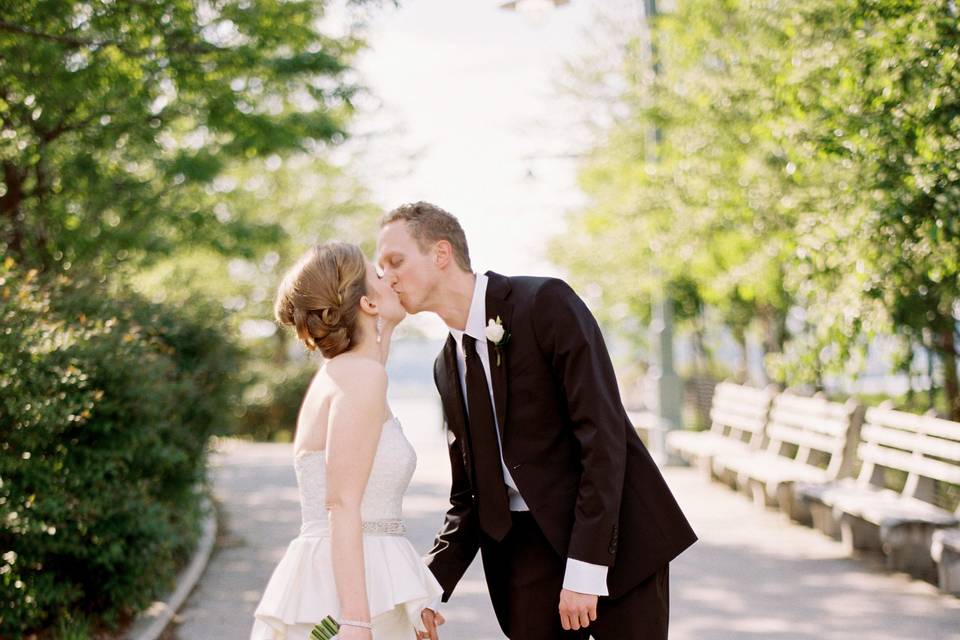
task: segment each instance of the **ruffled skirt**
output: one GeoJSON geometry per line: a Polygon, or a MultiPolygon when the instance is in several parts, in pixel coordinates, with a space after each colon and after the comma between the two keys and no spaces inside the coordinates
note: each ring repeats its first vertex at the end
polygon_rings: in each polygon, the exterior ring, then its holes
{"type": "MultiPolygon", "coordinates": [[[[328,615],[339,619],[340,611],[333,571],[331,543],[329,536],[306,537],[300,536],[292,541],[272,574],[256,611],[251,640],[297,640],[308,637],[310,629],[328,615]]],[[[363,535],[366,586],[370,611],[376,639],[390,640],[398,634],[386,630],[406,627],[405,639],[413,638],[413,629],[423,629],[420,614],[422,609],[442,594],[441,587],[407,538],[394,535],[363,535]]]]}

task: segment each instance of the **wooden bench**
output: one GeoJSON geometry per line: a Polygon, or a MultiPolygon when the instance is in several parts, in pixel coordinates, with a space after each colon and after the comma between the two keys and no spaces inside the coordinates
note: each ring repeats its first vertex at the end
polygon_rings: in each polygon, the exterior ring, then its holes
{"type": "Polygon", "coordinates": [[[865,408],[853,400],[843,403],[830,402],[821,393],[811,398],[784,392],[774,398],[766,430],[767,445],[762,452],[718,455],[713,462],[714,473],[749,495],[761,506],[778,507],[796,521],[811,523],[811,516],[805,504],[794,499],[793,490],[794,483],[822,484],[853,475],[858,434],[865,408]]]}
{"type": "Polygon", "coordinates": [[[932,537],[931,552],[932,561],[937,562],[940,591],[960,596],[960,528],[952,528],[950,529],[940,529],[934,532],[932,537]]]}
{"type": "Polygon", "coordinates": [[[706,474],[712,474],[713,459],[720,455],[760,450],[764,443],[764,435],[771,403],[778,390],[772,385],[762,389],[740,385],[730,382],[723,382],[716,386],[710,410],[711,428],[705,431],[680,430],[668,432],[666,440],[668,449],[691,464],[701,468],[706,474]]]}
{"type": "Polygon", "coordinates": [[[828,534],[840,536],[848,550],[878,549],[883,552],[891,569],[909,571],[926,577],[932,576],[934,567],[930,550],[936,529],[958,525],[958,515],[937,505],[937,483],[960,484],[960,423],[893,410],[887,405],[867,410],[857,452],[862,464],[858,477],[839,480],[825,485],[797,485],[794,490],[799,498],[809,503],[815,525],[828,534]],[[898,491],[898,478],[904,481],[898,491]]]}

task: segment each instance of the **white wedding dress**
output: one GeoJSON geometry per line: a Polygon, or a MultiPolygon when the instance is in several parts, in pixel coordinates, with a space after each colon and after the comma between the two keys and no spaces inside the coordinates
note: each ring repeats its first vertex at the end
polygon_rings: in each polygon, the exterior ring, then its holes
{"type": "MultiPolygon", "coordinates": [[[[416,466],[416,453],[402,431],[399,421],[391,417],[384,425],[361,505],[366,586],[375,640],[412,640],[415,628],[422,629],[420,611],[442,593],[441,587],[406,537],[402,516],[402,501],[416,466]]],[[[294,465],[300,494],[302,523],[299,536],[291,542],[271,577],[256,611],[250,640],[307,640],[311,628],[328,615],[340,620],[340,607],[334,578],[328,516],[325,506],[326,488],[325,454],[321,451],[304,451],[295,456],[294,465]]]]}

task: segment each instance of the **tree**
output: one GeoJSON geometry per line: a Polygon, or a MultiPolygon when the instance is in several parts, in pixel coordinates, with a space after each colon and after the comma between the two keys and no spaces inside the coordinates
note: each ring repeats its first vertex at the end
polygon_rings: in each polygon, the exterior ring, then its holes
{"type": "Polygon", "coordinates": [[[900,365],[909,368],[916,344],[936,354],[951,417],[960,420],[960,383],[957,372],[957,324],[960,308],[960,167],[955,160],[960,146],[960,31],[955,3],[930,0],[815,0],[803,3],[733,0],[717,3],[689,0],[653,25],[663,70],[653,82],[625,67],[630,99],[585,163],[581,176],[591,202],[571,220],[573,250],[557,253],[580,278],[604,280],[620,298],[648,297],[651,283],[689,281],[706,307],[718,310],[735,337],[759,319],[767,327],[769,373],[785,384],[823,386],[829,376],[854,379],[862,369],[866,349],[877,336],[896,336],[907,345],[900,365]],[[652,123],[664,132],[653,163],[645,146],[652,123]],[[792,336],[786,332],[789,311],[802,320],[792,336]]]}
{"type": "Polygon", "coordinates": [[[339,167],[301,154],[281,162],[277,159],[255,160],[223,173],[217,182],[222,191],[214,213],[225,220],[239,218],[255,223],[275,221],[281,231],[279,240],[265,247],[239,255],[227,255],[213,247],[184,246],[131,275],[134,287],[152,300],[180,306],[197,294],[217,302],[229,312],[223,328],[243,347],[245,357],[235,372],[245,388],[240,402],[233,406],[236,432],[263,440],[291,438],[300,402],[316,370],[316,360],[309,358],[293,332],[278,327],[273,319],[273,300],[282,274],[310,245],[336,238],[360,244],[371,257],[379,212],[349,166],[339,167]]]}
{"type": "Polygon", "coordinates": [[[314,0],[214,0],[202,3],[185,0],[146,2],[0,0],[0,202],[0,249],[23,265],[62,270],[79,263],[105,269],[137,259],[169,253],[175,246],[202,245],[237,253],[258,242],[276,242],[280,230],[273,221],[218,216],[215,210],[222,201],[216,181],[229,168],[255,158],[299,152],[315,153],[342,140],[356,90],[349,66],[362,41],[355,31],[336,38],[320,30],[326,2],[314,0]]]}
{"type": "Polygon", "coordinates": [[[819,347],[831,346],[836,361],[849,360],[851,344],[863,347],[864,339],[883,334],[896,335],[908,344],[905,366],[911,362],[914,345],[923,345],[939,358],[950,416],[960,421],[960,390],[957,375],[957,326],[960,304],[960,170],[956,160],[960,142],[960,27],[955,4],[927,0],[848,0],[840,1],[808,3],[784,22],[792,41],[790,102],[799,114],[788,138],[798,165],[818,164],[817,183],[806,190],[806,212],[798,234],[797,268],[792,283],[810,302],[813,320],[820,329],[819,347]]]}
{"type": "Polygon", "coordinates": [[[666,290],[676,302],[680,324],[692,328],[703,351],[705,306],[718,312],[745,352],[746,331],[757,321],[763,324],[768,350],[779,351],[785,338],[784,322],[791,299],[783,286],[782,260],[792,249],[789,220],[781,203],[783,192],[790,188],[791,176],[785,170],[786,160],[772,133],[776,121],[775,54],[783,39],[775,29],[756,24],[748,10],[738,2],[704,3],[683,3],[673,15],[657,17],[653,30],[660,71],[655,77],[646,70],[650,64],[635,53],[643,48],[635,41],[624,48],[619,114],[581,167],[581,182],[590,199],[587,209],[573,213],[570,233],[555,244],[554,257],[571,268],[574,277],[597,283],[620,303],[627,299],[642,302],[637,310],[646,318],[651,298],[666,290]],[[653,125],[660,130],[659,140],[650,137],[653,125]]]}

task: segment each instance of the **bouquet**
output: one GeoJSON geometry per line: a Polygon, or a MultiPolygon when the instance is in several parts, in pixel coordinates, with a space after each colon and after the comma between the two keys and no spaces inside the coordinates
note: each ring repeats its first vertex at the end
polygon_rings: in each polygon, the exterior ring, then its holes
{"type": "Polygon", "coordinates": [[[311,640],[332,640],[336,635],[339,632],[340,626],[332,617],[328,615],[318,624],[312,629],[310,636],[311,640]]]}

